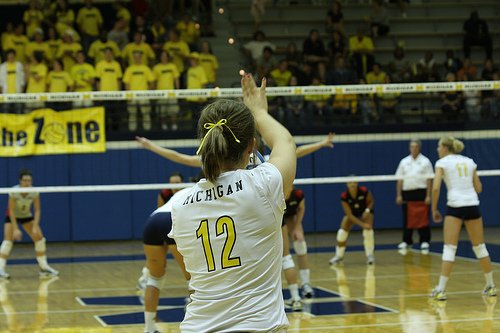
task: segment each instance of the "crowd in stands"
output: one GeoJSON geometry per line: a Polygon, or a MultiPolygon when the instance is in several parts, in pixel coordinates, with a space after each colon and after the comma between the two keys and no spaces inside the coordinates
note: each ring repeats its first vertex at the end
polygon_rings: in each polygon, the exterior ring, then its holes
{"type": "MultiPolygon", "coordinates": [[[[291,42],[287,45],[276,45],[267,40],[264,31],[258,30],[254,33],[253,40],[243,45],[247,66],[261,77],[270,77],[268,85],[282,86],[299,85],[339,85],[365,83],[369,84],[456,81],[497,80],[500,75],[492,60],[492,41],[487,22],[481,19],[477,11],[472,12],[469,19],[463,23],[463,48],[464,58],[458,58],[452,50],[448,50],[441,61],[435,59],[434,53],[430,50],[424,53],[421,59],[415,62],[406,58],[405,53],[404,42],[400,42],[395,46],[392,61],[380,64],[377,60],[377,41],[391,32],[390,16],[387,8],[388,4],[381,0],[373,0],[371,14],[366,25],[358,27],[356,35],[347,36],[344,26],[344,18],[341,1],[333,1],[325,17],[325,32],[313,28],[301,45],[291,42]],[[485,59],[482,72],[473,63],[471,57],[471,46],[482,46],[485,51],[485,59]],[[325,34],[331,37],[325,41],[320,36],[325,34]]],[[[273,98],[271,103],[278,118],[291,125],[310,124],[311,119],[320,122],[328,122],[335,118],[346,122],[373,123],[383,123],[388,121],[403,122],[400,112],[401,95],[397,93],[378,93],[371,96],[353,95],[316,96],[273,98]]],[[[500,95],[495,91],[475,91],[471,92],[453,92],[441,94],[441,120],[475,120],[500,117],[500,95]]],[[[407,17],[403,6],[401,10],[402,16],[407,17]]]]}
{"type": "MultiPolygon", "coordinates": [[[[42,5],[41,1],[31,0],[22,17],[22,21],[7,23],[1,37],[4,62],[0,66],[0,88],[2,93],[18,93],[71,92],[161,89],[196,89],[216,85],[218,62],[208,42],[200,40],[200,33],[203,28],[187,11],[172,22],[172,18],[159,16],[152,9],[149,14],[129,10],[130,3],[113,2],[113,18],[107,17],[105,22],[100,8],[90,0],[85,0],[83,5],[73,8],[64,0],[51,1],[42,5]]],[[[129,101],[126,106],[119,102],[106,103],[107,124],[110,130],[126,129],[120,109],[128,109],[128,130],[148,130],[156,123],[159,128],[177,130],[176,118],[181,116],[178,101],[170,99],[166,101],[129,101]],[[158,118],[152,120],[151,114],[158,118]]],[[[24,104],[4,104],[4,111],[18,113],[44,107],[43,101],[24,104]]],[[[190,109],[182,108],[185,112],[197,113],[203,101],[195,98],[186,102],[190,109]]],[[[165,1],[174,16],[181,2],[165,1]]],[[[88,107],[93,105],[92,100],[74,102],[73,107],[88,107]]],[[[49,103],[49,107],[60,110],[70,107],[67,103],[49,103]]],[[[191,1],[191,14],[201,1],[191,1]]]]}

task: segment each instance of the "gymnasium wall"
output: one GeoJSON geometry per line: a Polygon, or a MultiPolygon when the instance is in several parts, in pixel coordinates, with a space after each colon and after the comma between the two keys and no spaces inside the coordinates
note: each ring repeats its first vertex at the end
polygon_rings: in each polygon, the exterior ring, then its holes
{"type": "MultiPolygon", "coordinates": [[[[17,183],[18,170],[28,168],[34,172],[34,184],[39,186],[52,185],[81,185],[155,183],[167,182],[170,172],[179,171],[187,177],[196,175],[200,170],[171,163],[145,150],[131,149],[109,150],[103,154],[92,154],[41,156],[21,158],[0,158],[0,187],[8,187],[17,183]]],[[[143,224],[156,205],[157,191],[43,194],[41,198],[42,208],[42,226],[49,241],[69,241],[135,239],[141,238],[143,224]]],[[[323,149],[299,160],[297,178],[357,175],[378,175],[393,174],[401,158],[408,154],[408,140],[398,141],[348,142],[336,143],[334,149],[323,149]]],[[[304,224],[306,232],[334,231],[338,228],[342,213],[339,197],[345,186],[341,184],[301,186],[306,196],[306,213],[304,224]]],[[[401,209],[395,203],[395,182],[376,182],[364,184],[373,192],[375,200],[375,222],[378,229],[401,228],[401,209]]],[[[475,139],[466,141],[465,154],[475,159],[479,166],[479,170],[500,169],[500,139],[475,139]]],[[[500,186],[500,177],[483,177],[484,191],[481,195],[481,206],[486,226],[500,226],[500,222],[495,211],[499,196],[496,191],[500,186]]],[[[436,146],[438,140],[423,141],[423,152],[434,164],[437,159],[436,146]]],[[[0,209],[7,209],[7,195],[0,195],[0,209]]],[[[195,148],[177,148],[182,153],[194,154],[195,148]]],[[[444,200],[440,200],[442,211],[444,210],[444,200]]]]}

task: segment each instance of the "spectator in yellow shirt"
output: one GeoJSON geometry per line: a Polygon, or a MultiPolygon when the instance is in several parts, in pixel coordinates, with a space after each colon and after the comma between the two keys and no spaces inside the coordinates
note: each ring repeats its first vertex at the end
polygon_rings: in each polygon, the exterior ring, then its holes
{"type": "Polygon", "coordinates": [[[123,20],[125,26],[124,31],[128,34],[130,30],[130,26],[131,16],[130,11],[127,9],[122,1],[118,1],[113,3],[113,7],[115,11],[115,18],[118,20],[123,20]]]}
{"type": "Polygon", "coordinates": [[[108,39],[107,31],[102,30],[100,33],[99,39],[92,43],[88,52],[88,56],[93,59],[95,65],[104,59],[104,55],[105,49],[110,48],[112,51],[114,57],[120,57],[120,50],[117,44],[113,41],[108,39]]]}
{"type": "Polygon", "coordinates": [[[50,51],[49,56],[50,61],[52,62],[56,57],[60,46],[62,42],[60,38],[58,37],[56,29],[52,27],[48,27],[48,39],[44,42],[48,47],[50,51]]]}
{"type": "MultiPolygon", "coordinates": [[[[46,81],[48,73],[47,67],[43,61],[45,61],[41,53],[36,53],[30,57],[31,61],[26,67],[26,74],[28,81],[26,91],[28,93],[42,93],[46,91],[46,81]]],[[[44,107],[44,101],[37,101],[33,102],[26,103],[26,107],[28,110],[32,110],[44,107]]]]}
{"type": "Polygon", "coordinates": [[[97,7],[93,6],[93,0],[85,0],[85,6],[78,11],[76,22],[82,35],[82,45],[85,52],[87,52],[89,48],[91,43],[97,39],[99,35],[99,31],[103,23],[103,19],[100,11],[97,7]]]}
{"type": "Polygon", "coordinates": [[[47,61],[51,60],[51,51],[48,44],[43,41],[43,29],[37,28],[34,33],[34,41],[28,43],[26,47],[26,55],[27,59],[32,59],[34,54],[41,54],[42,58],[42,61],[47,61]]]}
{"type": "MultiPolygon", "coordinates": [[[[56,59],[53,63],[53,70],[49,72],[47,79],[47,91],[53,93],[58,93],[71,91],[72,87],[74,83],[70,75],[67,71],[63,70],[63,66],[60,60],[56,59]]],[[[65,110],[69,108],[68,103],[62,102],[53,102],[51,103],[47,103],[52,109],[57,110],[65,110]]]]}
{"type": "MultiPolygon", "coordinates": [[[[323,117],[323,116],[327,119],[331,118],[333,110],[329,102],[331,99],[331,95],[324,94],[326,95],[305,95],[304,98],[306,105],[306,112],[309,113],[305,116],[309,119],[312,119],[316,117],[323,117]]],[[[315,76],[312,80],[311,86],[319,86],[323,85],[319,77],[315,76]]]]}
{"type": "Polygon", "coordinates": [[[180,39],[187,43],[192,51],[196,51],[197,42],[200,35],[200,25],[190,18],[189,13],[184,13],[181,20],[176,24],[176,28],[180,34],[180,39]]]}
{"type": "Polygon", "coordinates": [[[183,73],[185,69],[185,65],[184,64],[185,60],[189,58],[190,51],[188,44],[180,39],[180,34],[176,29],[172,29],[169,33],[169,40],[164,44],[163,49],[169,52],[172,57],[174,62],[179,70],[180,73],[183,73]]]}
{"type": "MultiPolygon", "coordinates": [[[[399,105],[401,100],[401,93],[396,93],[387,92],[383,93],[377,93],[375,98],[377,109],[375,119],[385,124],[389,118],[393,118],[398,123],[402,123],[402,120],[399,109],[399,105]]],[[[387,84],[391,84],[391,79],[389,75],[385,75],[383,83],[387,84]]]]}
{"type": "MultiPolygon", "coordinates": [[[[121,85],[122,71],[121,66],[114,58],[112,49],[108,47],[104,51],[104,59],[97,63],[96,68],[97,90],[102,91],[117,91],[121,90],[121,85]]],[[[122,101],[106,101],[101,104],[105,107],[106,117],[106,129],[115,131],[119,130],[121,121],[120,110],[124,109],[122,101]]]]}
{"type": "Polygon", "coordinates": [[[292,73],[288,68],[288,64],[287,60],[281,60],[278,65],[276,69],[272,70],[270,73],[271,78],[273,79],[277,87],[284,86],[289,86],[291,78],[293,77],[292,73]]]}
{"type": "Polygon", "coordinates": [[[205,71],[206,77],[207,75],[208,85],[214,87],[216,86],[217,76],[217,70],[219,67],[218,61],[213,53],[209,42],[205,41],[201,43],[201,51],[199,60],[201,65],[205,71]]]}
{"type": "Polygon", "coordinates": [[[149,61],[154,61],[155,57],[155,54],[150,45],[144,42],[144,37],[142,33],[138,31],[135,31],[134,34],[133,42],[129,43],[125,47],[122,51],[122,55],[123,61],[130,65],[134,63],[134,57],[135,59],[134,53],[138,52],[141,54],[141,58],[144,65],[147,65],[149,61]]]}
{"type": "MultiPolygon", "coordinates": [[[[180,74],[175,64],[171,62],[170,56],[167,51],[163,50],[160,55],[160,63],[154,66],[153,71],[156,81],[156,89],[161,90],[166,90],[179,89],[180,85],[179,80],[180,74]]],[[[163,130],[167,130],[170,124],[172,130],[178,130],[177,121],[177,117],[179,110],[177,99],[172,98],[162,100],[158,100],[156,104],[156,111],[160,118],[161,127],[163,130]]]]}
{"type": "MultiPolygon", "coordinates": [[[[142,61],[143,54],[138,51],[133,53],[133,62],[125,71],[123,81],[125,85],[125,89],[133,91],[142,90],[147,90],[152,88],[154,81],[154,75],[148,66],[143,64],[143,59],[142,61]]],[[[128,122],[130,131],[134,131],[138,128],[137,113],[140,110],[142,117],[142,122],[141,127],[145,130],[151,130],[151,117],[150,119],[151,108],[149,100],[130,100],[128,103],[127,109],[129,117],[128,122]]]]}
{"type": "MultiPolygon", "coordinates": [[[[95,76],[96,76],[94,68],[91,64],[85,62],[85,55],[83,51],[77,51],[76,57],[77,63],[71,68],[70,74],[74,82],[74,91],[79,92],[84,92],[93,91],[93,86],[95,82],[95,76]]],[[[83,107],[91,107],[93,104],[90,99],[85,99],[73,102],[73,106],[76,108],[83,107]]]]}
{"type": "Polygon", "coordinates": [[[31,0],[29,3],[29,9],[26,10],[23,15],[23,21],[26,25],[26,33],[28,38],[32,38],[34,36],[35,30],[41,28],[41,24],[44,17],[42,12],[39,7],[39,4],[37,0],[31,0]]]}
{"type": "Polygon", "coordinates": [[[74,25],[75,17],[74,11],[71,9],[69,7],[67,0],[57,0],[52,9],[56,20],[56,30],[59,36],[63,36],[67,30],[74,30],[73,25],[74,25]]]}
{"type": "Polygon", "coordinates": [[[366,83],[369,84],[381,84],[385,83],[387,75],[384,71],[381,70],[380,64],[376,63],[375,63],[371,72],[367,73],[366,78],[366,83]]]}
{"type": "Polygon", "coordinates": [[[5,29],[2,33],[1,36],[1,45],[3,49],[4,50],[5,50],[6,40],[10,38],[10,36],[12,36],[14,32],[14,24],[11,22],[7,22],[5,29]]]}
{"type": "MultiPolygon", "coordinates": [[[[199,65],[199,53],[193,51],[190,55],[190,66],[187,71],[186,80],[187,89],[200,89],[204,88],[208,82],[203,67],[199,65]]],[[[205,98],[197,97],[192,98],[187,98],[186,100],[188,104],[189,109],[191,112],[192,125],[194,129],[195,128],[203,106],[207,100],[205,98]]]]}
{"type": "Polygon", "coordinates": [[[161,19],[158,18],[154,20],[152,25],[150,29],[150,33],[152,37],[152,40],[151,45],[156,54],[160,52],[164,44],[167,40],[167,31],[164,26],[161,20],[161,19]]]}
{"type": "Polygon", "coordinates": [[[24,30],[23,24],[21,23],[16,26],[13,34],[6,38],[5,42],[2,46],[4,50],[12,49],[16,51],[16,59],[22,63],[25,63],[26,59],[25,55],[26,51],[26,47],[29,43],[29,39],[23,34],[24,30]]]}
{"type": "Polygon", "coordinates": [[[365,77],[366,73],[371,70],[374,62],[374,46],[373,42],[371,38],[365,34],[364,29],[360,28],[355,36],[350,37],[349,42],[349,48],[351,55],[352,60],[354,64],[358,77],[365,77]]]}
{"type": "Polygon", "coordinates": [[[63,36],[63,41],[59,47],[58,52],[55,58],[61,59],[65,71],[69,72],[75,63],[76,53],[82,49],[81,45],[73,40],[73,33],[69,31],[63,36]]]}

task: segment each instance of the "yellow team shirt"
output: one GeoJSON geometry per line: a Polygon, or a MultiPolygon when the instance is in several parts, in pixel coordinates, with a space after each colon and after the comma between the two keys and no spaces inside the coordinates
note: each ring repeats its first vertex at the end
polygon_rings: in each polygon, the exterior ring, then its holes
{"type": "Polygon", "coordinates": [[[116,61],[108,62],[104,60],[98,63],[96,67],[96,76],[100,81],[100,91],[116,91],[120,90],[119,84],[118,80],[122,78],[122,70],[120,64],[116,61]]]}
{"type": "MultiPolygon", "coordinates": [[[[208,83],[207,77],[206,77],[204,69],[199,65],[194,67],[190,67],[187,71],[187,89],[200,89],[204,88],[204,85],[208,83]]],[[[200,98],[194,97],[196,98],[190,98],[186,99],[187,101],[202,102],[206,100],[205,98],[200,98]]]]}
{"type": "Polygon", "coordinates": [[[50,71],[47,78],[47,83],[49,87],[48,90],[50,92],[67,92],[72,85],[73,85],[73,81],[71,77],[68,72],[64,71],[57,72],[55,71],[50,71]]]}
{"type": "Polygon", "coordinates": [[[291,71],[287,70],[283,72],[282,72],[278,69],[274,69],[274,70],[270,72],[270,75],[274,81],[277,87],[278,86],[288,86],[292,77],[292,75],[291,71]]]}
{"type": "Polygon", "coordinates": [[[120,56],[120,50],[118,46],[115,41],[109,40],[104,43],[100,40],[96,40],[91,44],[88,52],[88,56],[94,59],[94,60],[96,64],[102,60],[104,59],[104,53],[106,48],[111,48],[114,56],[116,57],[120,56]]]}
{"type": "Polygon", "coordinates": [[[29,9],[25,11],[23,16],[23,20],[26,25],[26,34],[29,38],[33,37],[34,33],[34,31],[38,28],[40,28],[44,17],[42,12],[39,10],[33,10],[29,9]]]}
{"type": "Polygon", "coordinates": [[[164,44],[163,49],[169,52],[172,57],[172,62],[177,66],[178,70],[182,73],[185,69],[184,62],[184,58],[188,57],[190,53],[189,47],[187,43],[181,40],[177,42],[169,41],[164,44]]]}
{"type": "Polygon", "coordinates": [[[5,50],[6,41],[13,35],[13,33],[5,32],[4,31],[1,35],[1,44],[3,49],[5,50]]]}
{"type": "Polygon", "coordinates": [[[125,21],[126,23],[125,32],[129,33],[129,27],[131,19],[131,15],[129,10],[127,8],[123,7],[117,11],[116,16],[117,19],[121,19],[125,21]]]}
{"type": "Polygon", "coordinates": [[[4,91],[4,93],[17,93],[16,88],[17,90],[17,66],[16,62],[12,63],[8,63],[6,64],[7,78],[7,82],[8,88],[7,86],[7,91],[4,91]]]}
{"type": "Polygon", "coordinates": [[[95,78],[95,71],[93,66],[87,63],[81,64],[75,64],[71,69],[70,75],[73,80],[75,84],[75,91],[78,92],[93,91],[93,85],[84,80],[87,80],[95,78]]]}
{"type": "Polygon", "coordinates": [[[3,50],[14,49],[16,53],[16,58],[19,62],[24,63],[26,58],[25,57],[26,46],[28,45],[29,41],[29,39],[24,35],[15,35],[13,34],[6,38],[5,45],[3,46],[3,50]]]}
{"type": "Polygon", "coordinates": [[[359,40],[357,36],[352,36],[349,40],[349,51],[350,49],[351,53],[355,53],[358,50],[362,49],[374,51],[374,47],[372,39],[368,37],[363,37],[361,41],[359,40]]]}
{"type": "Polygon", "coordinates": [[[149,44],[142,42],[140,44],[132,43],[127,44],[122,51],[122,58],[127,59],[129,64],[133,64],[133,53],[139,51],[137,52],[141,52],[142,56],[142,61],[144,65],[147,65],[149,59],[150,60],[154,60],[155,56],[155,54],[153,50],[149,44]]]}
{"type": "Polygon", "coordinates": [[[51,59],[52,52],[51,51],[48,44],[45,42],[40,43],[34,42],[30,42],[26,47],[26,55],[27,59],[31,59],[31,58],[35,52],[43,53],[43,58],[49,60],[51,59]]]}
{"type": "Polygon", "coordinates": [[[47,74],[48,70],[46,65],[43,62],[38,64],[29,66],[29,71],[28,75],[29,75],[27,87],[26,93],[40,93],[45,92],[46,88],[46,84],[47,74]],[[34,75],[38,75],[39,81],[35,81],[34,75]]]}
{"type": "Polygon", "coordinates": [[[196,28],[196,24],[195,23],[191,21],[186,24],[184,21],[177,22],[176,29],[180,32],[180,36],[181,40],[187,43],[192,43],[198,38],[200,33],[199,29],[196,28]]]}
{"type": "Polygon", "coordinates": [[[151,70],[148,66],[144,65],[130,65],[126,70],[123,78],[123,82],[128,85],[129,85],[128,90],[148,90],[148,83],[154,81],[154,76],[151,70]]]}
{"type": "Polygon", "coordinates": [[[57,12],[56,14],[57,18],[56,29],[59,35],[63,36],[65,32],[69,29],[73,30],[72,27],[73,24],[75,19],[74,11],[71,9],[69,9],[65,12],[57,12]]]}
{"type": "Polygon", "coordinates": [[[74,65],[75,65],[76,61],[75,62],[76,53],[82,49],[81,45],[78,43],[74,42],[72,43],[62,43],[59,47],[58,52],[56,56],[57,58],[62,59],[64,70],[69,72],[74,65]],[[67,51],[71,53],[71,55],[66,55],[67,51]]]}
{"type": "Polygon", "coordinates": [[[157,90],[168,90],[175,89],[175,79],[177,79],[181,76],[175,64],[171,63],[164,64],[160,63],[154,66],[153,71],[157,84],[157,90]]]}
{"type": "Polygon", "coordinates": [[[213,54],[210,54],[200,53],[199,58],[199,62],[205,71],[205,73],[207,77],[208,82],[214,83],[216,80],[216,72],[219,66],[217,59],[213,54]]]}
{"type": "Polygon", "coordinates": [[[374,72],[370,72],[366,74],[366,80],[367,84],[381,84],[385,83],[386,79],[386,73],[381,71],[377,76],[374,72]]]}
{"type": "Polygon", "coordinates": [[[99,36],[99,27],[103,24],[103,19],[101,13],[98,8],[94,7],[90,8],[84,7],[78,11],[77,18],[77,23],[80,28],[81,32],[87,34],[91,36],[99,36]]]}
{"type": "Polygon", "coordinates": [[[50,39],[44,42],[48,47],[50,51],[49,56],[49,60],[55,60],[60,46],[62,43],[63,42],[59,39],[50,39]]]}

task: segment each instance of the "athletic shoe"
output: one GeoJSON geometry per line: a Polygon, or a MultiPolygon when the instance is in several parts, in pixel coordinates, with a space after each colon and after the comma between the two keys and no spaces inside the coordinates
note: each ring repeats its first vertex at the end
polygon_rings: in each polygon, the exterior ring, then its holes
{"type": "Polygon", "coordinates": [[[490,286],[486,286],[482,293],[484,295],[490,297],[496,297],[497,295],[496,286],[492,285],[490,286]]]}
{"type": "Polygon", "coordinates": [[[51,277],[58,276],[60,272],[47,265],[46,267],[42,268],[40,268],[40,272],[39,273],[40,277],[51,277]]]}
{"type": "Polygon", "coordinates": [[[7,273],[4,269],[0,269],[0,278],[5,279],[10,279],[10,274],[7,273]]]}
{"type": "Polygon", "coordinates": [[[302,296],[305,298],[313,298],[315,293],[314,294],[314,290],[312,287],[309,283],[304,283],[302,287],[302,296]]]}
{"type": "Polygon", "coordinates": [[[436,288],[434,288],[430,295],[428,296],[434,300],[440,301],[444,301],[447,300],[447,297],[444,291],[439,290],[436,288]]]}
{"type": "Polygon", "coordinates": [[[398,244],[398,253],[400,253],[402,255],[406,255],[408,252],[408,244],[405,242],[400,242],[402,243],[398,244]]]}
{"type": "Polygon", "coordinates": [[[367,265],[373,265],[375,262],[374,255],[368,255],[367,258],[367,265]]]}
{"type": "Polygon", "coordinates": [[[331,266],[332,265],[338,265],[342,263],[343,262],[343,258],[335,256],[331,258],[329,262],[331,266]]]}
{"type": "Polygon", "coordinates": [[[291,307],[292,311],[302,311],[303,309],[303,304],[302,300],[298,299],[299,300],[293,300],[291,304],[291,307]]]}
{"type": "Polygon", "coordinates": [[[424,255],[428,255],[429,253],[429,248],[430,246],[428,242],[422,242],[421,245],[421,254],[424,255]]]}

